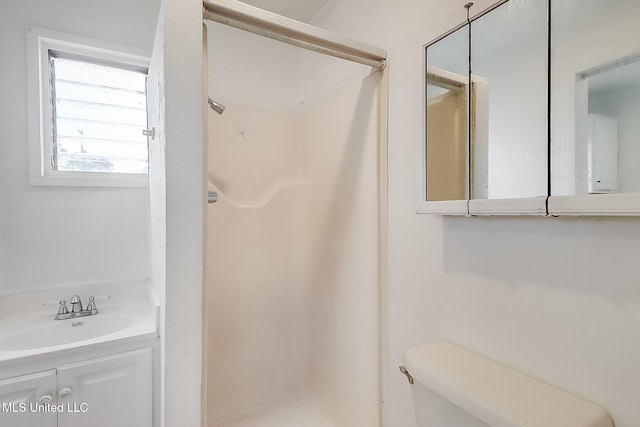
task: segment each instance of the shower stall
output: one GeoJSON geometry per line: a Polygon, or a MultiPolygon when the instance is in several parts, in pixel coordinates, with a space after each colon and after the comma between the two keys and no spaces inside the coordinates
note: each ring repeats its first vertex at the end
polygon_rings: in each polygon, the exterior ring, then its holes
{"type": "MultiPolygon", "coordinates": [[[[323,55],[327,47],[317,48],[319,41],[294,33],[299,28],[317,35],[317,30],[242,4],[240,12],[221,18],[206,14],[207,89],[208,181],[210,194],[207,217],[204,324],[204,399],[206,425],[212,427],[319,427],[379,426],[381,407],[381,255],[384,215],[385,163],[386,78],[379,59],[366,58],[367,66],[323,55]],[[241,21],[243,13],[293,25],[285,40],[273,32],[247,31],[241,21]]],[[[333,54],[350,60],[354,52],[333,54]]]]}

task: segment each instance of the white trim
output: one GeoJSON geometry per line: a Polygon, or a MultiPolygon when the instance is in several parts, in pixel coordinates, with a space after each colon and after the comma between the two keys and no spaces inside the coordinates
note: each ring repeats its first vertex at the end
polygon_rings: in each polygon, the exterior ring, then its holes
{"type": "Polygon", "coordinates": [[[452,200],[450,201],[423,201],[421,206],[416,211],[417,214],[434,214],[458,216],[468,216],[468,200],[452,200]]]}
{"type": "Polygon", "coordinates": [[[547,216],[546,200],[546,196],[539,197],[504,199],[473,199],[469,201],[469,214],[472,216],[498,215],[513,216],[547,216]]]}
{"type": "Polygon", "coordinates": [[[317,52],[357,62],[380,69],[384,68],[387,55],[386,50],[357,41],[329,31],[234,0],[203,0],[203,18],[227,25],[317,52]]]}
{"type": "Polygon", "coordinates": [[[46,107],[51,98],[48,67],[49,49],[78,55],[145,68],[149,66],[149,52],[144,50],[74,35],[38,28],[26,28],[27,46],[28,155],[29,181],[31,185],[89,186],[108,187],[147,187],[148,176],[143,174],[123,174],[52,171],[50,164],[50,145],[46,142],[51,139],[51,109],[46,107]]]}
{"type": "Polygon", "coordinates": [[[549,197],[548,203],[549,215],[556,216],[640,216],[640,193],[617,193],[615,194],[595,194],[568,196],[555,196],[549,197]]]}
{"type": "Polygon", "coordinates": [[[389,404],[391,391],[390,378],[390,359],[389,312],[388,308],[389,294],[389,268],[388,264],[389,242],[389,205],[388,201],[389,189],[388,165],[389,143],[388,119],[389,101],[389,68],[382,71],[378,85],[379,93],[378,152],[378,224],[379,246],[378,263],[380,303],[379,336],[380,356],[379,360],[380,388],[380,402],[379,406],[380,418],[379,425],[384,426],[391,425],[389,404]]]}
{"type": "Polygon", "coordinates": [[[58,176],[54,175],[44,176],[30,176],[29,181],[30,185],[41,186],[65,186],[88,187],[116,187],[139,188],[148,188],[148,179],[147,175],[135,174],[109,174],[85,172],[72,172],[73,176],[58,176]]]}

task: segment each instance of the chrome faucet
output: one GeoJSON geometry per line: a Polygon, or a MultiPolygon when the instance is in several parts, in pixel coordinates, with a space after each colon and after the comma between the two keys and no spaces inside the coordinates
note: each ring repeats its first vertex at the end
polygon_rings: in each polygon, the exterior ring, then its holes
{"type": "Polygon", "coordinates": [[[72,313],[78,313],[82,311],[82,303],[79,295],[75,295],[71,297],[70,303],[72,306],[72,313]]]}
{"type": "Polygon", "coordinates": [[[79,295],[73,295],[70,301],[72,308],[70,313],[67,307],[65,299],[60,300],[60,304],[55,320],[63,320],[72,318],[89,316],[97,314],[98,312],[95,302],[95,298],[92,296],[89,297],[89,302],[84,310],[79,295]]]}

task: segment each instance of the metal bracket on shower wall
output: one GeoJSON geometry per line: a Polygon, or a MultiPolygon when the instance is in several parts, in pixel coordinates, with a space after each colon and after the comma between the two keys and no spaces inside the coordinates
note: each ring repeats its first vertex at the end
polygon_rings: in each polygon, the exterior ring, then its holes
{"type": "Polygon", "coordinates": [[[218,193],[214,191],[208,191],[208,204],[215,203],[218,201],[218,193]]]}
{"type": "Polygon", "coordinates": [[[409,384],[414,384],[414,379],[410,373],[408,371],[405,366],[400,366],[399,369],[402,374],[406,375],[406,376],[408,380],[409,384]]]}

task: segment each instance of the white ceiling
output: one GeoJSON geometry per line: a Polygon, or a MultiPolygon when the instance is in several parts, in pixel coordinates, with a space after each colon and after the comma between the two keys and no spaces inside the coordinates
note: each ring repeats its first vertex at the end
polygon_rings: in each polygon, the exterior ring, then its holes
{"type": "Polygon", "coordinates": [[[335,0],[240,0],[245,3],[282,15],[304,22],[311,23],[314,18],[319,14],[326,12],[335,2],[335,0]]]}

